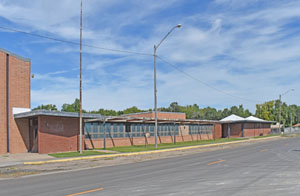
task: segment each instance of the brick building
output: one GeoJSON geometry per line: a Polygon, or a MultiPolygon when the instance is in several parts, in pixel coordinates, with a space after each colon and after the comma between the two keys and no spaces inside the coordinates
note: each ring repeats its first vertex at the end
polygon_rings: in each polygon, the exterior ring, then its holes
{"type": "Polygon", "coordinates": [[[273,121],[266,121],[252,116],[245,118],[233,114],[219,121],[222,123],[222,137],[249,137],[267,135],[271,133],[271,124],[276,123],[273,121]]]}
{"type": "MultiPolygon", "coordinates": [[[[48,153],[79,150],[79,114],[76,113],[40,110],[36,111],[30,111],[30,60],[0,48],[0,154],[7,153],[20,153],[29,152],[48,153]]],[[[270,125],[275,122],[266,121],[253,117],[243,118],[233,115],[219,121],[186,119],[186,113],[158,112],[158,143],[167,143],[185,141],[192,141],[214,139],[225,137],[247,137],[261,135],[265,135],[270,133],[270,125]]],[[[84,133],[84,141],[83,145],[87,149],[117,146],[154,144],[154,112],[143,112],[114,117],[107,117],[95,114],[83,114],[84,123],[83,127],[84,133]]]]}
{"type": "Polygon", "coordinates": [[[0,49],[0,105],[0,154],[8,152],[13,153],[23,152],[26,148],[25,142],[28,142],[23,140],[23,134],[27,134],[18,130],[18,126],[19,126],[23,126],[25,122],[19,122],[19,125],[17,125],[13,117],[13,111],[27,111],[30,107],[30,65],[31,67],[30,59],[25,58],[3,49],[0,49]]]}
{"type": "MultiPolygon", "coordinates": [[[[33,111],[19,113],[14,115],[15,120],[19,126],[19,131],[23,133],[22,138],[23,141],[19,140],[20,144],[24,142],[25,146],[22,152],[28,152],[49,153],[69,151],[79,151],[79,141],[80,137],[79,128],[79,114],[71,112],[64,112],[41,110],[37,110],[33,111]]],[[[83,113],[83,120],[90,119],[100,118],[103,116],[96,114],[89,114],[83,113]]]]}
{"type": "MultiPolygon", "coordinates": [[[[159,111],[157,114],[157,118],[166,119],[186,119],[186,115],[185,113],[177,112],[163,112],[159,111]]],[[[155,118],[155,112],[153,111],[148,111],[150,112],[146,112],[134,113],[122,115],[123,116],[130,117],[134,117],[151,118],[155,118]]]]}
{"type": "MultiPolygon", "coordinates": [[[[154,131],[154,112],[143,112],[114,117],[104,117],[100,119],[87,120],[85,123],[85,144],[87,149],[122,146],[154,144],[155,140],[154,131]]],[[[206,120],[200,120],[186,119],[185,113],[158,112],[158,127],[157,131],[158,135],[158,143],[168,143],[190,141],[210,140],[220,138],[222,137],[222,126],[218,121],[206,120]]]]}

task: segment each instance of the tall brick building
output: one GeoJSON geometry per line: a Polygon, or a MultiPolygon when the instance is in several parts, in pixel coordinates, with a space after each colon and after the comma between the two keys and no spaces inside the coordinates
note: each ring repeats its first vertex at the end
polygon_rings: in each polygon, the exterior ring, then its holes
{"type": "Polygon", "coordinates": [[[26,151],[26,145],[25,145],[27,138],[22,135],[23,133],[18,130],[18,127],[13,117],[13,110],[21,110],[26,108],[30,108],[30,65],[31,67],[30,59],[24,58],[20,56],[0,48],[0,114],[0,154],[8,152],[13,153],[23,152],[26,151]]]}

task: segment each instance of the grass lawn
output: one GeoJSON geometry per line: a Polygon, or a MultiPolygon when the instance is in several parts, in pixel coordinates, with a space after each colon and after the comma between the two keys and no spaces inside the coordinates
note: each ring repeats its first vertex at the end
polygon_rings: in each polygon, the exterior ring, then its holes
{"type": "MultiPolygon", "coordinates": [[[[153,143],[146,146],[145,145],[125,146],[116,147],[108,148],[106,149],[109,150],[123,153],[128,152],[135,152],[146,151],[164,149],[180,147],[191,146],[209,144],[226,142],[242,140],[247,140],[250,138],[219,138],[221,139],[211,140],[201,140],[197,141],[177,142],[176,144],[172,143],[166,143],[158,144],[158,148],[156,149],[153,143]]],[[[81,156],[102,155],[107,154],[111,154],[109,153],[90,150],[86,151],[83,151],[82,155],[78,152],[70,152],[60,153],[48,154],[51,156],[58,158],[76,157],[81,156]]],[[[252,138],[259,138],[275,136],[277,135],[267,135],[265,136],[257,136],[252,138]]],[[[103,150],[103,148],[99,149],[97,150],[103,150]]]]}
{"type": "Polygon", "coordinates": [[[146,151],[163,149],[180,147],[189,146],[199,145],[208,144],[225,142],[241,140],[246,140],[249,138],[228,138],[230,139],[224,138],[220,138],[222,139],[210,140],[201,140],[197,141],[179,142],[175,143],[177,144],[171,143],[166,143],[158,144],[158,148],[156,149],[153,143],[146,146],[144,145],[129,146],[125,146],[108,148],[106,149],[109,150],[120,152],[135,152],[146,151]]]}
{"type": "Polygon", "coordinates": [[[111,154],[109,153],[94,151],[90,151],[90,150],[88,151],[83,151],[83,153],[81,154],[78,152],[70,152],[58,153],[48,154],[51,156],[58,158],[76,157],[81,156],[87,156],[96,155],[111,154]]]}
{"type": "Polygon", "coordinates": [[[277,134],[269,134],[271,135],[258,136],[252,137],[255,138],[263,138],[267,137],[280,136],[277,134]]]}

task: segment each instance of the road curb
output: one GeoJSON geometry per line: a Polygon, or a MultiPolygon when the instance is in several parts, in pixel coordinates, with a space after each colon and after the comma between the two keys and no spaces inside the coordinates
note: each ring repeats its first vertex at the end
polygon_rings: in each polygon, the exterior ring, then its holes
{"type": "Polygon", "coordinates": [[[22,164],[27,165],[39,165],[49,163],[54,163],[67,162],[81,160],[97,159],[104,158],[108,158],[123,157],[141,155],[150,154],[154,154],[158,153],[167,152],[177,151],[193,149],[198,148],[203,148],[220,146],[232,144],[243,143],[247,142],[264,140],[276,138],[278,138],[281,136],[271,136],[273,137],[260,138],[256,139],[252,139],[236,141],[219,143],[200,145],[190,146],[174,148],[166,149],[151,151],[136,152],[126,153],[113,154],[105,155],[99,155],[91,156],[79,157],[63,159],[49,160],[43,161],[25,162],[22,164]]]}

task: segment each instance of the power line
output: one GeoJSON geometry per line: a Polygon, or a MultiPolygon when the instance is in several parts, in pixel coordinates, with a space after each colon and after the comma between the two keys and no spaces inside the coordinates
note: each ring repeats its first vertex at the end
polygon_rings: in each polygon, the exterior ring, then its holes
{"type": "MultiPolygon", "coordinates": [[[[70,41],[60,39],[47,36],[37,34],[24,31],[19,30],[6,27],[4,27],[0,26],[0,29],[2,29],[14,32],[21,33],[28,35],[37,37],[54,41],[70,44],[75,45],[80,45],[80,43],[78,43],[70,41]]],[[[147,56],[153,56],[153,54],[142,53],[138,52],[129,51],[116,49],[107,48],[91,45],[85,44],[81,44],[86,47],[98,49],[103,50],[120,53],[124,53],[131,54],[147,56]]]]}
{"type": "MultiPolygon", "coordinates": [[[[174,68],[178,71],[182,73],[192,79],[218,92],[232,97],[237,99],[249,101],[247,102],[256,102],[254,103],[260,102],[260,101],[249,99],[237,96],[224,91],[217,88],[203,81],[202,81],[186,72],[182,70],[173,64],[167,61],[161,57],[159,56],[157,56],[157,57],[170,66],[174,68]]],[[[75,45],[80,45],[80,43],[78,43],[61,39],[51,37],[37,34],[19,30],[6,27],[0,26],[0,29],[2,29],[14,32],[21,33],[28,35],[37,37],[54,41],[70,44],[75,45]]],[[[124,53],[131,54],[147,56],[153,56],[153,54],[143,53],[136,52],[123,50],[107,48],[91,45],[86,44],[82,44],[82,46],[103,50],[120,53],[124,53]]]]}
{"type": "Polygon", "coordinates": [[[170,66],[174,68],[178,71],[190,78],[210,88],[218,92],[237,99],[244,100],[250,102],[252,102],[257,103],[261,101],[246,98],[237,96],[222,90],[215,87],[205,82],[200,80],[192,75],[184,71],[178,67],[162,58],[163,57],[157,56],[158,58],[170,66]]]}

